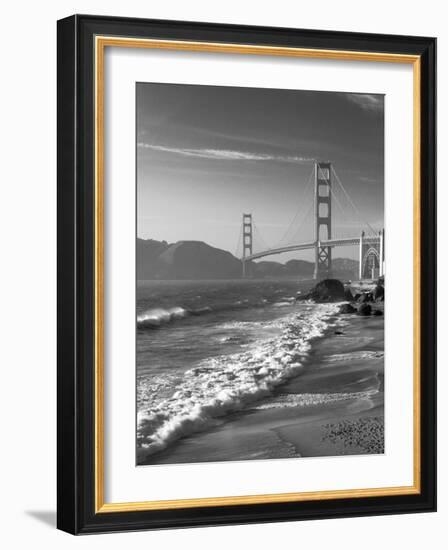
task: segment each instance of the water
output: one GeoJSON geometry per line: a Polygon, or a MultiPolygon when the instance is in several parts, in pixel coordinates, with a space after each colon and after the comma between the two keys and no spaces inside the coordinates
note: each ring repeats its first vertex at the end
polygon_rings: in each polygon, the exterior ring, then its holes
{"type": "Polygon", "coordinates": [[[312,284],[293,281],[239,281],[211,281],[139,282],[137,293],[137,453],[141,461],[171,445],[182,437],[211,427],[229,414],[242,409],[250,403],[274,394],[275,388],[299,374],[310,350],[310,342],[323,334],[331,321],[336,306],[294,302],[297,293],[305,291],[312,284]]]}

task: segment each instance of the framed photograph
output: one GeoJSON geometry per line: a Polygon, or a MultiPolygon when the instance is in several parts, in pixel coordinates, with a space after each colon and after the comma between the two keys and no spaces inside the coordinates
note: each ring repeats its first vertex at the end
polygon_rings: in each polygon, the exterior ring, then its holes
{"type": "Polygon", "coordinates": [[[72,534],[433,511],[436,507],[435,400],[436,315],[435,178],[435,39],[76,15],[58,22],[58,527],[72,534]]]}

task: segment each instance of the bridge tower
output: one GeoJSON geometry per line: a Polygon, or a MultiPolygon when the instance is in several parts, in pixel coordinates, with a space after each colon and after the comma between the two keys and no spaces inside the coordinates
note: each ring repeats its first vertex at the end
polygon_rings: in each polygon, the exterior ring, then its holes
{"type": "Polygon", "coordinates": [[[362,231],[359,243],[359,279],[375,279],[384,275],[384,261],[385,257],[384,228],[374,237],[366,238],[364,231],[362,231]]]}
{"type": "Polygon", "coordinates": [[[252,255],[253,251],[253,229],[252,214],[243,214],[243,246],[242,269],[242,274],[243,278],[250,275],[249,270],[249,265],[246,265],[246,257],[252,255]]]}
{"type": "Polygon", "coordinates": [[[321,246],[321,240],[329,240],[332,238],[331,215],[331,163],[327,162],[315,162],[315,169],[314,203],[315,209],[315,260],[314,279],[331,278],[332,266],[332,256],[331,247],[327,246],[321,246]],[[321,231],[322,227],[327,234],[322,238],[321,231]]]}

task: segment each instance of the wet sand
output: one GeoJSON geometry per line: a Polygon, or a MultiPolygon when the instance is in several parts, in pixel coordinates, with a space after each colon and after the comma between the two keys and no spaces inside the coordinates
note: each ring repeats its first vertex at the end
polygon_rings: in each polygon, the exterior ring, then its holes
{"type": "Polygon", "coordinates": [[[149,458],[148,464],[186,463],[216,461],[366,454],[384,453],[384,316],[361,317],[354,315],[338,315],[324,338],[314,341],[313,348],[301,374],[284,385],[279,387],[272,397],[256,403],[250,408],[218,420],[213,428],[180,440],[170,448],[149,458]]]}

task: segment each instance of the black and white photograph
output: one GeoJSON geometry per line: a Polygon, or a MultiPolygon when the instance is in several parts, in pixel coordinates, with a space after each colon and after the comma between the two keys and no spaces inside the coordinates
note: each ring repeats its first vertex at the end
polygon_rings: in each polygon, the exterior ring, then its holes
{"type": "Polygon", "coordinates": [[[384,172],[384,96],[356,93],[149,83],[136,84],[137,234],[137,345],[136,368],[137,400],[137,465],[371,454],[384,454],[384,295],[385,291],[384,172]]]}
{"type": "MultiPolygon", "coordinates": [[[[254,9],[228,11],[240,24],[201,14],[198,20],[152,14],[72,14],[57,21],[57,189],[57,271],[39,280],[43,240],[36,235],[26,257],[35,267],[32,289],[19,272],[20,292],[6,292],[17,306],[17,296],[42,300],[41,289],[57,287],[57,454],[57,468],[37,452],[35,471],[57,473],[56,529],[75,535],[130,532],[144,538],[178,528],[211,533],[204,547],[216,547],[216,537],[204,527],[245,525],[246,539],[235,531],[236,547],[277,544],[279,528],[300,521],[300,542],[324,546],[366,542],[366,522],[376,521],[385,541],[393,540],[393,524],[415,549],[425,543],[418,533],[439,528],[427,512],[437,512],[437,427],[436,80],[437,40],[422,24],[404,31],[410,19],[396,13],[385,19],[373,11],[363,32],[346,9],[342,15],[329,4],[315,19],[304,5],[296,12],[275,5],[263,21],[254,9]],[[402,529],[408,513],[429,529],[402,529]],[[265,536],[270,523],[278,523],[270,541],[265,536]],[[321,520],[332,518],[331,530],[321,530],[321,520]],[[339,520],[350,519],[350,537],[339,520]]],[[[39,402],[53,410],[52,386],[36,363],[36,345],[23,346],[24,332],[20,332],[21,345],[12,345],[11,366],[30,347],[35,384],[6,384],[36,394],[39,402]]],[[[23,233],[6,240],[23,257],[21,242],[30,242],[29,209],[50,227],[53,220],[35,199],[8,202],[23,233]]],[[[28,198],[40,196],[50,178],[36,179],[30,171],[28,198]]],[[[54,487],[43,474],[32,501],[44,494],[54,499],[54,487]]],[[[48,448],[47,430],[37,430],[38,449],[48,448]]],[[[45,348],[38,322],[28,336],[45,348]]],[[[21,148],[15,167],[29,168],[21,148]]],[[[17,411],[17,392],[11,392],[9,411],[17,411]]],[[[25,421],[6,424],[30,446],[17,427],[25,421]]],[[[409,9],[421,23],[425,17],[409,9]]]]}

